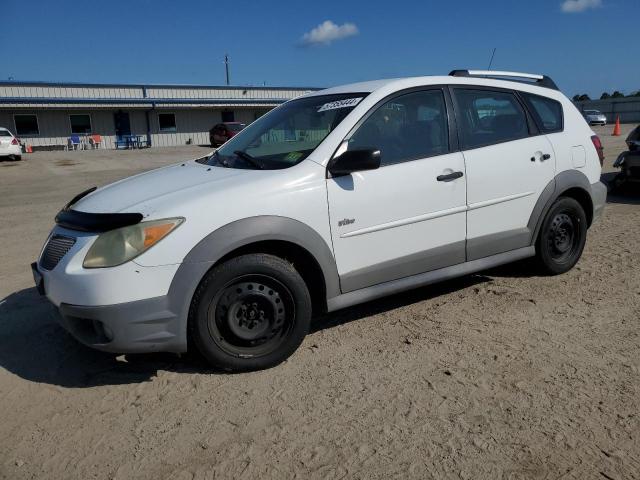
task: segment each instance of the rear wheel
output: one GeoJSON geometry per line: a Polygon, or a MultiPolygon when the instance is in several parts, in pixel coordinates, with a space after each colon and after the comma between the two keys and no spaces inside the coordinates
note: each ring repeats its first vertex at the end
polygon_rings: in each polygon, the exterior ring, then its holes
{"type": "Polygon", "coordinates": [[[197,290],[192,303],[189,321],[189,331],[191,339],[200,353],[214,366],[229,371],[245,371],[269,368],[282,362],[296,350],[309,330],[311,315],[311,299],[304,280],[289,262],[274,256],[262,254],[251,254],[235,258],[213,268],[204,278],[197,290]]]}
{"type": "Polygon", "coordinates": [[[586,242],[587,226],[587,219],[583,208],[575,199],[567,197],[560,197],[551,207],[544,219],[536,244],[536,255],[537,263],[544,273],[554,275],[567,272],[577,263],[580,258],[586,242]]]}

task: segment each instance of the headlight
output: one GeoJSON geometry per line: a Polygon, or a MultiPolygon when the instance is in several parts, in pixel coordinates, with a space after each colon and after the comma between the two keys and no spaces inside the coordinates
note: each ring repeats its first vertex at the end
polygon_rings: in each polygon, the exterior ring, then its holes
{"type": "Polygon", "coordinates": [[[100,268],[120,265],[133,259],[149,249],[181,224],[185,218],[172,218],[145,222],[105,232],[99,236],[88,251],[83,263],[83,268],[100,268]]]}

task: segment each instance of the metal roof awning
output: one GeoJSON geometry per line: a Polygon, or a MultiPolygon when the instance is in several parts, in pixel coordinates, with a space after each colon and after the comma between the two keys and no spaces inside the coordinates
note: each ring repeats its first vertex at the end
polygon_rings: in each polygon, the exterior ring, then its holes
{"type": "Polygon", "coordinates": [[[278,98],[258,99],[254,98],[250,99],[210,98],[212,99],[198,98],[189,99],[185,98],[67,98],[45,97],[0,97],[0,105],[16,107],[41,107],[54,108],[59,107],[80,108],[84,107],[111,108],[156,108],[181,106],[188,108],[213,106],[228,107],[272,107],[284,103],[287,99],[278,98]]]}

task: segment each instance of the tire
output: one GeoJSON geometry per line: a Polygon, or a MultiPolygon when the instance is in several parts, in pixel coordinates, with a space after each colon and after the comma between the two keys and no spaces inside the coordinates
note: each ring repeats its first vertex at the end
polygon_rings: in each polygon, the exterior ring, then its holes
{"type": "Polygon", "coordinates": [[[197,289],[191,304],[188,325],[189,341],[211,365],[222,370],[239,372],[266,369],[277,365],[293,354],[309,331],[311,319],[311,298],[306,284],[292,264],[278,257],[264,254],[249,254],[234,258],[214,267],[205,276],[197,289]]]}
{"type": "Polygon", "coordinates": [[[567,197],[561,197],[551,206],[544,219],[536,243],[536,262],[543,273],[550,275],[558,275],[571,270],[581,257],[586,242],[587,228],[587,219],[583,208],[575,199],[567,197]]]}
{"type": "Polygon", "coordinates": [[[11,161],[21,161],[22,158],[21,155],[12,155],[9,157],[11,161]]]}

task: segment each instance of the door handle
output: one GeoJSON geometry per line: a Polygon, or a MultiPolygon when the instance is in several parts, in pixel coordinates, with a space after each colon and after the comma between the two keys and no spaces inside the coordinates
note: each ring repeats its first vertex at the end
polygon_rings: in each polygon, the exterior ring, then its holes
{"type": "Polygon", "coordinates": [[[437,181],[444,182],[448,182],[462,177],[464,172],[458,171],[452,173],[448,174],[440,175],[437,177],[437,181]]]}
{"type": "MultiPolygon", "coordinates": [[[[542,154],[541,159],[539,160],[544,161],[548,160],[552,157],[551,156],[550,154],[542,154]]],[[[536,159],[534,155],[532,158],[531,156],[531,162],[535,162],[536,159]]]]}

